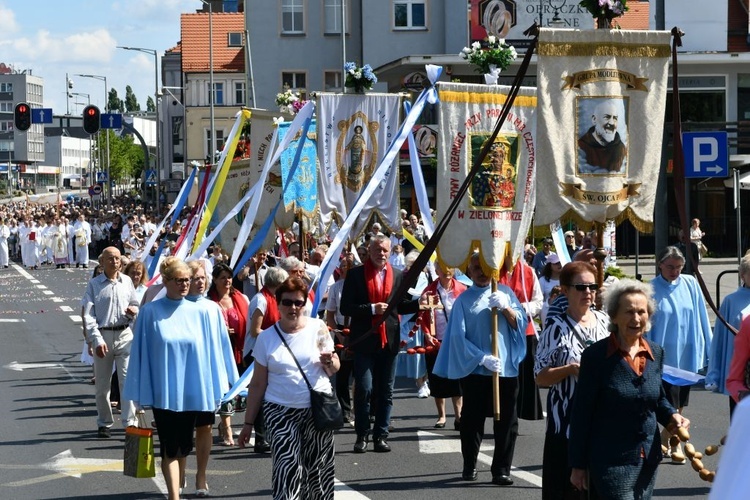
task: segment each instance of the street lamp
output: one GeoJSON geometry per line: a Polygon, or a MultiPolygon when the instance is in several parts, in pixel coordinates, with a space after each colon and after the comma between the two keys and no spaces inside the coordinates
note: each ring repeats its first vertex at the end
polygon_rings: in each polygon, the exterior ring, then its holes
{"type": "Polygon", "coordinates": [[[213,156],[213,151],[216,151],[215,138],[215,126],[214,103],[215,99],[214,82],[213,49],[212,18],[212,4],[210,1],[200,0],[203,4],[208,6],[209,10],[209,76],[210,122],[210,141],[209,156],[213,156]]]}
{"type": "Polygon", "coordinates": [[[160,214],[160,200],[161,176],[160,160],[159,156],[160,138],[159,105],[158,107],[159,94],[158,71],[158,52],[154,49],[136,47],[118,46],[117,48],[126,50],[137,51],[153,55],[154,59],[154,101],[156,113],[156,153],[154,161],[157,178],[156,212],[160,214]]]}
{"type": "MultiPolygon", "coordinates": [[[[108,207],[112,207],[111,192],[110,163],[110,151],[109,130],[105,130],[107,157],[106,169],[107,177],[107,201],[108,207]]],[[[109,112],[109,104],[107,84],[107,80],[106,76],[87,74],[77,74],[76,76],[95,79],[103,81],[105,89],[104,97],[105,101],[104,100],[105,112],[109,112]]]]}

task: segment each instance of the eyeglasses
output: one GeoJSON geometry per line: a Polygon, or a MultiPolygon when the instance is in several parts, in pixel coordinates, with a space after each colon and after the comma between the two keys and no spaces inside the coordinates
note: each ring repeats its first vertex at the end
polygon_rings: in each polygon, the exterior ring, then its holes
{"type": "Polygon", "coordinates": [[[680,271],[683,269],[684,265],[664,265],[665,268],[669,271],[680,271]]]}
{"type": "Polygon", "coordinates": [[[580,292],[583,292],[588,289],[588,290],[592,292],[596,292],[600,286],[596,283],[592,283],[588,284],[582,283],[572,284],[571,286],[580,292]]]}
{"type": "Polygon", "coordinates": [[[171,280],[178,284],[182,285],[186,285],[190,283],[192,279],[188,278],[174,278],[171,280]]]}
{"type": "Polygon", "coordinates": [[[297,300],[287,299],[285,298],[280,301],[281,305],[288,307],[294,306],[298,308],[301,308],[305,306],[306,302],[305,300],[297,300]]]}

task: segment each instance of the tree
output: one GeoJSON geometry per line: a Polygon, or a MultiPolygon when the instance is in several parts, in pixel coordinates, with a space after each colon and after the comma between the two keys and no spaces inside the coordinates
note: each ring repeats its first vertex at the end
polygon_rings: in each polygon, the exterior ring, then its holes
{"type": "Polygon", "coordinates": [[[118,94],[115,88],[113,88],[109,91],[108,98],[108,102],[107,111],[118,111],[122,113],[124,111],[124,107],[123,100],[119,99],[118,94]]]}
{"type": "Polygon", "coordinates": [[[151,112],[152,113],[156,111],[156,107],[153,98],[149,95],[147,98],[146,106],[147,108],[147,112],[151,112]]]}
{"type": "Polygon", "coordinates": [[[138,104],[136,96],[134,94],[132,89],[130,85],[127,85],[126,87],[125,106],[126,112],[133,112],[140,111],[140,105],[138,104]]]}
{"type": "MultiPolygon", "coordinates": [[[[134,139],[132,135],[127,135],[119,136],[111,130],[102,129],[101,133],[98,134],[98,140],[96,145],[103,153],[103,157],[106,158],[106,139],[105,133],[109,133],[110,157],[110,177],[117,182],[121,182],[126,179],[139,176],[144,167],[144,156],[143,151],[139,145],[134,143],[134,139]]],[[[106,159],[104,159],[101,169],[106,168],[106,159]]]]}

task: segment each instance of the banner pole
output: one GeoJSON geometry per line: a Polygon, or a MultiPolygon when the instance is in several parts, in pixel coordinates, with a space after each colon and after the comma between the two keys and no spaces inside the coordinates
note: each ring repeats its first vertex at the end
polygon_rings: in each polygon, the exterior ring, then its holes
{"type": "MultiPolygon", "coordinates": [[[[493,395],[493,405],[494,421],[500,421],[500,386],[499,375],[496,371],[493,375],[492,383],[493,395]]],[[[492,336],[492,355],[499,358],[498,331],[498,311],[497,307],[493,307],[491,316],[492,336]]],[[[497,291],[497,281],[494,277],[491,282],[491,290],[493,293],[497,291]]]]}

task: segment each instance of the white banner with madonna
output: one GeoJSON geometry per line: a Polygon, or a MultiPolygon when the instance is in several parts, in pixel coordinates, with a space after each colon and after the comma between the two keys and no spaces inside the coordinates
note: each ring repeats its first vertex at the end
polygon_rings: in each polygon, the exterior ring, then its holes
{"type": "MultiPolygon", "coordinates": [[[[323,232],[327,233],[340,227],[385,154],[386,149],[398,130],[401,96],[397,94],[366,93],[348,94],[317,93],[318,152],[320,169],[318,190],[320,210],[320,221],[323,232]]],[[[395,232],[400,231],[399,202],[399,183],[398,164],[395,160],[384,180],[363,210],[363,215],[352,228],[351,238],[356,239],[375,219],[382,224],[384,231],[395,232]]]]}
{"type": "MultiPolygon", "coordinates": [[[[464,268],[474,250],[480,248],[484,272],[497,279],[505,258],[517,259],[522,251],[531,222],[536,198],[536,114],[537,104],[536,89],[522,87],[500,132],[493,142],[480,170],[469,187],[438,246],[438,259],[446,266],[464,268]]],[[[510,90],[509,86],[448,83],[439,82],[438,87],[441,110],[439,123],[441,142],[438,156],[437,199],[437,220],[441,220],[492,133],[510,90]]]]}

